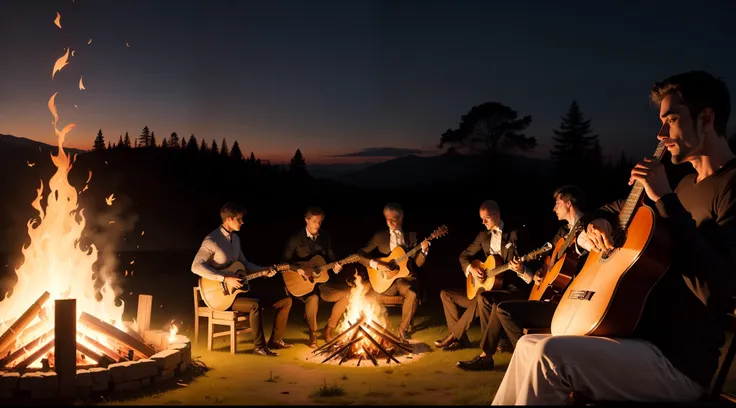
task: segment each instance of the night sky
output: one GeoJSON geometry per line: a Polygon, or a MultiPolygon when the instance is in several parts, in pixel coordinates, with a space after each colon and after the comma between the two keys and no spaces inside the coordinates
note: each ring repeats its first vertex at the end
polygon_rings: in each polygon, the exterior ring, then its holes
{"type": "Polygon", "coordinates": [[[653,152],[660,120],[647,98],[653,81],[684,70],[705,69],[723,78],[736,95],[736,1],[460,1],[215,1],[1,0],[0,5],[0,132],[55,144],[51,115],[45,105],[54,91],[62,123],[77,123],[69,138],[69,146],[88,149],[100,127],[107,140],[116,141],[126,130],[134,138],[146,124],[160,141],[172,132],[208,141],[238,141],[243,151],[280,163],[300,148],[309,163],[371,160],[370,155],[422,151],[434,155],[441,133],[454,126],[473,105],[496,100],[534,118],[528,132],[540,142],[533,156],[548,157],[552,132],[574,98],[600,135],[604,153],[617,157],[623,148],[636,158],[653,152]],[[76,51],[69,64],[51,80],[52,67],[67,46],[76,51]],[[57,11],[61,14],[62,30],[53,24],[57,11]],[[86,91],[77,89],[82,74],[86,91]]]}

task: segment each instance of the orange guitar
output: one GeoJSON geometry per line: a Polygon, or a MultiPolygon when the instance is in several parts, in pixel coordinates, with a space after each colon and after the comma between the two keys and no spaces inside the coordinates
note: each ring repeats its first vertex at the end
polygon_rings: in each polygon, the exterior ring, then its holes
{"type": "MultiPolygon", "coordinates": [[[[583,267],[564,293],[553,317],[550,331],[554,335],[584,335],[614,337],[628,337],[636,328],[647,298],[653,286],[658,282],[670,265],[671,239],[661,225],[657,225],[654,211],[650,207],[642,205],[644,188],[641,183],[636,182],[624,205],[612,230],[614,249],[600,252],[591,251],[583,267]]],[[[655,159],[661,159],[665,151],[665,146],[661,141],[654,154],[655,159]]]]}
{"type": "MultiPolygon", "coordinates": [[[[503,283],[502,277],[496,276],[511,269],[508,263],[496,266],[503,261],[499,255],[492,254],[487,257],[486,261],[482,263],[478,260],[472,261],[471,265],[481,268],[484,272],[484,276],[480,279],[476,278],[473,273],[469,273],[466,279],[466,292],[468,299],[473,299],[480,293],[484,291],[496,290],[501,288],[503,283]]],[[[545,245],[521,257],[519,262],[525,262],[534,258],[552,249],[552,244],[548,242],[545,245]]]]}
{"type": "Polygon", "coordinates": [[[339,261],[328,264],[322,256],[316,255],[308,261],[300,262],[296,262],[295,266],[304,270],[309,276],[305,279],[295,271],[293,267],[289,270],[283,272],[282,276],[289,293],[295,296],[302,296],[313,291],[316,283],[326,283],[329,279],[329,270],[333,268],[338,263],[342,265],[359,261],[359,255],[353,254],[339,261]]]}
{"type": "Polygon", "coordinates": [[[200,277],[198,282],[202,298],[206,305],[213,310],[222,311],[228,310],[233,304],[237,294],[249,292],[250,288],[249,281],[264,276],[271,277],[277,272],[289,270],[289,264],[281,264],[258,271],[252,272],[247,271],[243,263],[236,261],[226,268],[222,269],[227,272],[232,273],[239,277],[242,281],[243,285],[239,290],[225,283],[200,277]]]}
{"type": "Polygon", "coordinates": [[[560,295],[565,289],[572,279],[577,268],[579,258],[571,246],[582,228],[582,225],[579,220],[573,227],[566,238],[559,238],[552,254],[545,259],[541,272],[542,279],[537,283],[534,283],[528,300],[533,301],[541,301],[553,298],[560,295]]]}

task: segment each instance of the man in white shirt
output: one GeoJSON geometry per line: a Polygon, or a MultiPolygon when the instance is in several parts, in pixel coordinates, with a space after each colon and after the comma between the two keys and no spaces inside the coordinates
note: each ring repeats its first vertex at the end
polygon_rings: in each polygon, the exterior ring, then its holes
{"type": "MultiPolygon", "coordinates": [[[[192,272],[206,279],[224,282],[235,288],[239,288],[244,285],[239,278],[221,270],[228,267],[234,262],[239,261],[243,263],[248,271],[262,270],[267,268],[251,263],[245,258],[241,248],[239,236],[233,232],[239,231],[243,223],[243,217],[246,212],[244,208],[236,203],[228,202],[221,208],[220,213],[222,224],[205,237],[195,257],[191,267],[192,272]]],[[[249,321],[254,334],[254,354],[266,356],[278,356],[277,352],[272,351],[271,348],[287,348],[293,346],[282,341],[292,302],[291,297],[286,297],[274,302],[268,301],[262,302],[277,309],[276,320],[268,343],[266,343],[261,318],[261,303],[258,299],[245,297],[240,294],[234,301],[231,310],[250,313],[249,321]]]]}
{"type": "MultiPolygon", "coordinates": [[[[369,241],[358,253],[360,257],[360,263],[368,267],[382,271],[390,272],[389,265],[377,258],[387,257],[397,246],[402,246],[407,249],[416,246],[416,233],[408,232],[403,229],[403,210],[398,203],[389,203],[384,208],[383,212],[388,228],[375,233],[369,241]]],[[[409,277],[396,279],[390,287],[382,295],[393,296],[399,295],[403,297],[402,317],[398,335],[405,340],[409,338],[408,329],[418,306],[419,300],[416,287],[417,279],[415,275],[416,269],[424,264],[428,252],[429,242],[425,240],[421,244],[421,251],[417,252],[408,262],[408,268],[411,273],[409,277]]]]}

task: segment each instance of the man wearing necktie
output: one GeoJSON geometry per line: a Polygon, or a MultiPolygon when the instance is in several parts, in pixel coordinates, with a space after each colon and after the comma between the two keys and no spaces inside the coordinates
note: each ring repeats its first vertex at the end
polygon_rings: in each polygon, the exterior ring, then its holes
{"type": "MultiPolygon", "coordinates": [[[[324,211],[318,207],[310,207],[305,213],[305,219],[306,227],[291,236],[287,242],[282,258],[284,262],[293,263],[309,260],[318,255],[322,256],[327,263],[338,261],[332,248],[332,242],[329,234],[320,228],[325,217],[324,211]]],[[[332,311],[324,330],[325,341],[329,342],[333,337],[333,331],[349,304],[350,287],[343,283],[326,282],[318,286],[310,293],[298,298],[305,303],[305,315],[310,332],[308,344],[310,348],[317,348],[317,318],[319,299],[333,304],[332,311]]],[[[343,267],[338,262],[333,269],[334,273],[339,273],[343,267]]],[[[303,277],[307,277],[305,271],[300,268],[296,271],[303,277]]]]}
{"type": "MultiPolygon", "coordinates": [[[[496,348],[501,333],[500,324],[498,324],[498,336],[490,336],[487,329],[496,326],[497,320],[495,316],[496,304],[504,300],[528,297],[529,290],[518,290],[530,286],[516,273],[510,271],[502,274],[503,284],[501,290],[485,291],[470,301],[465,290],[442,290],[440,294],[449,332],[445,338],[434,342],[437,347],[447,350],[471,347],[467,332],[476,316],[480,316],[482,337],[480,346],[483,350],[496,348]],[[466,311],[459,317],[458,306],[466,311]]],[[[479,278],[484,271],[471,265],[473,260],[481,255],[485,258],[493,254],[498,254],[505,265],[518,256],[517,243],[518,232],[506,225],[501,218],[499,205],[494,200],[487,200],[480,205],[479,216],[487,231],[481,231],[470,245],[460,254],[459,261],[466,277],[471,273],[479,278]]]]}
{"type": "MultiPolygon", "coordinates": [[[[403,228],[403,210],[398,203],[389,203],[384,208],[383,212],[388,228],[375,233],[368,242],[358,253],[362,265],[382,271],[390,272],[388,265],[378,259],[388,256],[398,245],[408,249],[416,245],[416,233],[406,232],[403,228]]],[[[406,264],[410,272],[410,277],[396,279],[390,287],[381,294],[389,296],[403,296],[402,316],[398,335],[403,339],[409,339],[408,329],[418,306],[419,300],[417,295],[415,270],[424,264],[428,252],[429,242],[424,240],[421,244],[421,251],[417,252],[406,264]]]]}

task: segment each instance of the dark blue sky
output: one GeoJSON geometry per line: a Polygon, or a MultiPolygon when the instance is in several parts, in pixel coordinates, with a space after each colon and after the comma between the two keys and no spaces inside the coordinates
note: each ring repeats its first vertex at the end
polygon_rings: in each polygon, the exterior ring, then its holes
{"type": "Polygon", "coordinates": [[[55,91],[62,122],[78,124],[68,142],[75,147],[89,148],[98,128],[114,141],[123,132],[138,135],[145,124],[155,132],[158,140],[172,132],[218,140],[239,141],[243,151],[278,160],[289,158],[298,147],[310,163],[337,160],[331,157],[379,147],[433,150],[445,130],[454,126],[473,105],[496,100],[534,118],[528,132],[540,141],[534,155],[546,158],[551,142],[551,134],[574,97],[600,136],[605,153],[617,156],[623,148],[636,157],[653,151],[659,124],[656,111],[647,102],[652,82],[683,70],[704,69],[724,78],[736,94],[736,1],[669,2],[599,1],[224,1],[133,1],[85,0],[39,1],[3,0],[0,4],[0,132],[53,142],[53,131],[46,103],[55,91]],[[69,45],[76,54],[52,82],[52,66],[69,45]],[[61,14],[62,30],[52,24],[57,11],[61,14]],[[78,91],[79,75],[84,75],[85,91],[78,91]]]}

